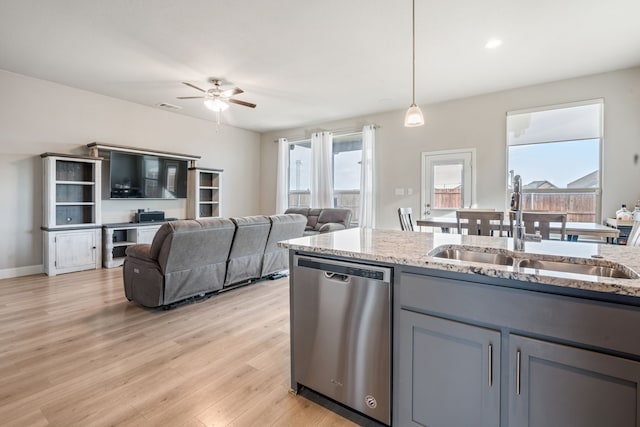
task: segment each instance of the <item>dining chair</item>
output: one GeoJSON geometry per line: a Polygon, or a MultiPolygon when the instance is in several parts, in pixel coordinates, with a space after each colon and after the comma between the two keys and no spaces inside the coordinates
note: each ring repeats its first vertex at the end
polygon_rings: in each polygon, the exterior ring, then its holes
{"type": "Polygon", "coordinates": [[[627,239],[627,246],[640,246],[640,221],[634,221],[634,223],[629,235],[627,239]]]}
{"type": "Polygon", "coordinates": [[[412,208],[399,208],[398,211],[399,219],[402,232],[403,231],[414,231],[412,219],[412,208]]]}
{"type": "Polygon", "coordinates": [[[456,213],[458,233],[462,235],[462,228],[463,220],[466,220],[469,235],[477,235],[490,236],[494,235],[492,228],[498,227],[500,237],[503,233],[503,226],[504,212],[492,210],[468,209],[464,209],[462,210],[457,210],[456,213]],[[496,222],[496,224],[492,225],[492,221],[496,222]]]}
{"type": "MultiPolygon", "coordinates": [[[[560,212],[540,212],[522,211],[522,221],[525,227],[525,231],[532,234],[537,232],[541,235],[542,239],[549,240],[551,231],[551,223],[561,223],[560,234],[560,240],[566,240],[566,226],[567,214],[560,212]]],[[[510,211],[509,220],[509,230],[511,235],[513,235],[513,225],[515,221],[515,213],[510,211]]]]}

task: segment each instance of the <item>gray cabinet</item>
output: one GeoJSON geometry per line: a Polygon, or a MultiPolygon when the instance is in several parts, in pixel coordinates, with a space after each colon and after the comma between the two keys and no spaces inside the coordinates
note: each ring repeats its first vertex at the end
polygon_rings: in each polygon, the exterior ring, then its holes
{"type": "Polygon", "coordinates": [[[403,310],[399,316],[399,354],[398,425],[405,426],[479,426],[494,427],[499,425],[500,415],[500,331],[493,330],[403,310]]]}
{"type": "Polygon", "coordinates": [[[464,425],[514,427],[619,426],[640,427],[640,307],[552,293],[549,289],[517,289],[522,283],[502,281],[494,285],[481,282],[490,279],[461,274],[446,277],[413,271],[400,273],[394,289],[394,425],[404,426],[419,425],[432,427],[464,425]],[[489,378],[493,378],[493,386],[489,387],[489,378]]]}
{"type": "Polygon", "coordinates": [[[612,426],[621,427],[640,427],[640,362],[565,345],[514,335],[510,335],[509,343],[509,427],[564,427],[569,426],[592,427],[612,426]]]}

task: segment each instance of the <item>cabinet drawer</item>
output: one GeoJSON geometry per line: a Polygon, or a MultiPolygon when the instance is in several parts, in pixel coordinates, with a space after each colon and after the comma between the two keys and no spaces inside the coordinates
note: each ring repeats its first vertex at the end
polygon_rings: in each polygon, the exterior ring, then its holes
{"type": "Polygon", "coordinates": [[[640,325],[640,308],[638,307],[500,286],[490,285],[418,274],[403,272],[396,284],[396,309],[400,308],[487,325],[492,325],[514,331],[525,331],[533,336],[552,337],[559,341],[570,342],[606,349],[611,352],[621,352],[640,357],[640,341],[638,337],[638,325],[640,325]]]}

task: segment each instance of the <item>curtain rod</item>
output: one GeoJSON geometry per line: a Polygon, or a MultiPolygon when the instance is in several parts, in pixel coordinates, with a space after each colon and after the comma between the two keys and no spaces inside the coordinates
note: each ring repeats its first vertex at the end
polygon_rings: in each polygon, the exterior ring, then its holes
{"type": "MultiPolygon", "coordinates": [[[[311,133],[328,131],[333,133],[334,135],[339,137],[355,135],[356,134],[362,133],[362,129],[355,129],[351,128],[349,129],[337,130],[333,131],[329,130],[320,130],[311,132],[311,133]]],[[[308,141],[312,137],[302,137],[295,140],[291,140],[287,139],[289,143],[298,143],[308,141]]],[[[381,125],[372,124],[373,128],[377,129],[381,128],[381,125]]],[[[278,138],[272,141],[277,144],[278,138]]]]}

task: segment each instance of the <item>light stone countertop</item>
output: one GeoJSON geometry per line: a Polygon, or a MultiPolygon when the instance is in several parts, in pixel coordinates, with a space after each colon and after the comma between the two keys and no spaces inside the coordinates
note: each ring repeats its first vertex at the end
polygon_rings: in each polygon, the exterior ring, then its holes
{"type": "Polygon", "coordinates": [[[420,267],[544,284],[636,297],[640,297],[640,279],[623,279],[554,271],[453,260],[433,257],[428,255],[433,249],[450,245],[461,245],[485,252],[498,253],[505,253],[516,258],[558,260],[570,260],[575,263],[587,264],[595,262],[614,263],[620,264],[636,273],[640,273],[640,248],[606,244],[558,241],[526,242],[524,252],[513,251],[513,238],[475,236],[441,233],[407,232],[393,230],[353,228],[340,231],[288,240],[278,243],[282,247],[321,255],[336,256],[361,260],[420,267]],[[603,257],[597,260],[592,256],[603,257]]]}

